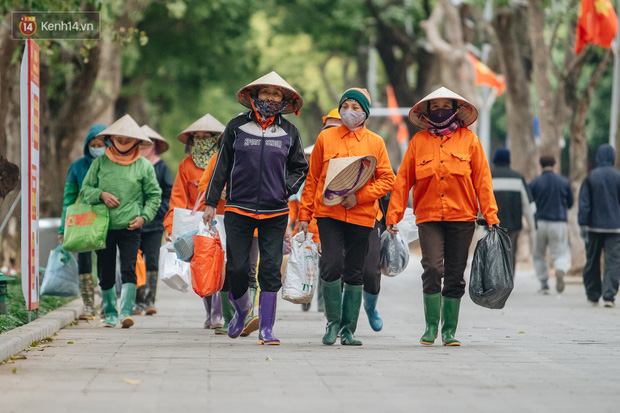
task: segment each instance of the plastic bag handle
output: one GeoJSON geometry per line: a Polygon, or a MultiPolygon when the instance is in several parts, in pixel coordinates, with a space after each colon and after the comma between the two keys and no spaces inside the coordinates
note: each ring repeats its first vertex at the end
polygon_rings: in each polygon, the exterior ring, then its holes
{"type": "Polygon", "coordinates": [[[196,202],[193,209],[192,210],[191,215],[194,216],[199,208],[204,202],[206,191],[205,191],[201,193],[196,201],[196,202]]]}

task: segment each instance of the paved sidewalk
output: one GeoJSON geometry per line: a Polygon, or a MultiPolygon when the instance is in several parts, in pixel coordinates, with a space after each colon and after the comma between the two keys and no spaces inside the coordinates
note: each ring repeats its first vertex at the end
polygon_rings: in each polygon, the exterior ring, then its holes
{"type": "Polygon", "coordinates": [[[0,366],[0,412],[38,412],[238,412],[245,411],[298,412],[370,411],[399,412],[454,411],[465,412],[620,412],[620,310],[587,305],[582,284],[569,284],[561,297],[536,295],[538,284],[532,271],[521,264],[516,279],[516,287],[504,310],[489,310],[476,306],[465,295],[457,335],[463,347],[422,346],[417,343],[424,327],[419,258],[414,255],[406,272],[394,278],[384,278],[378,307],[385,323],[383,332],[372,332],[362,309],[357,335],[365,344],[360,348],[321,345],[325,321],[314,302],[310,312],[302,312],[300,306],[280,300],[275,331],[282,346],[258,346],[257,334],[233,340],[203,329],[204,309],[200,299],[193,293],[181,294],[160,283],[158,294],[158,316],[137,318],[132,329],[102,329],[99,321],[63,328],[46,347],[21,353],[28,358],[0,366]]]}

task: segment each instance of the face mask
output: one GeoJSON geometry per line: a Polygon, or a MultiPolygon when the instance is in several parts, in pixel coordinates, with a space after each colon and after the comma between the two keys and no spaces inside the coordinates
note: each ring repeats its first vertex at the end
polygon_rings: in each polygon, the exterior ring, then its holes
{"type": "Polygon", "coordinates": [[[344,110],[340,112],[342,122],[350,131],[354,131],[360,129],[366,119],[366,112],[357,112],[350,110],[344,110]]]}
{"type": "Polygon", "coordinates": [[[444,126],[452,120],[452,117],[457,113],[452,109],[437,109],[435,110],[429,111],[428,116],[430,122],[435,126],[439,127],[444,126]]]}
{"type": "Polygon", "coordinates": [[[107,148],[105,147],[96,148],[92,147],[89,146],[89,151],[90,155],[94,158],[104,155],[107,148]]]}
{"type": "Polygon", "coordinates": [[[274,116],[284,110],[289,103],[290,102],[285,100],[278,102],[267,100],[262,100],[257,98],[253,98],[254,106],[256,110],[261,116],[264,119],[274,116]]]}
{"type": "Polygon", "coordinates": [[[132,150],[138,145],[139,145],[139,140],[135,139],[135,140],[131,142],[126,144],[122,144],[114,138],[112,140],[112,144],[121,155],[125,155],[131,151],[132,150]]]}

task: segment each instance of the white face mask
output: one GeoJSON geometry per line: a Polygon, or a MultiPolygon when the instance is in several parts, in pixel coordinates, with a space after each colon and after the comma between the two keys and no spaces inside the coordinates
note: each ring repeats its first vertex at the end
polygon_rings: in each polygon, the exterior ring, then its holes
{"type": "Polygon", "coordinates": [[[107,147],[96,148],[92,147],[89,146],[89,152],[92,157],[95,158],[100,157],[98,156],[104,155],[107,148],[107,147]]]}
{"type": "Polygon", "coordinates": [[[366,112],[357,112],[350,110],[341,110],[340,114],[342,122],[350,131],[354,131],[360,129],[366,119],[366,112]]]}

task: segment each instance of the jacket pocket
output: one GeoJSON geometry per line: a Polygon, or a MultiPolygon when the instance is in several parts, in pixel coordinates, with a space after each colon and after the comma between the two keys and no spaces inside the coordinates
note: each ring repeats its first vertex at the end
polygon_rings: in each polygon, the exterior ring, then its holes
{"type": "Polygon", "coordinates": [[[456,153],[452,152],[452,159],[450,171],[453,175],[471,175],[471,167],[470,163],[471,159],[471,155],[466,153],[456,153]]]}
{"type": "Polygon", "coordinates": [[[435,170],[435,166],[436,162],[432,162],[434,158],[432,154],[429,154],[420,156],[416,161],[415,170],[416,180],[420,180],[425,179],[430,177],[434,174],[435,170]]]}
{"type": "Polygon", "coordinates": [[[324,153],[323,156],[323,163],[329,162],[331,159],[335,158],[340,154],[338,153],[324,153]]]}

